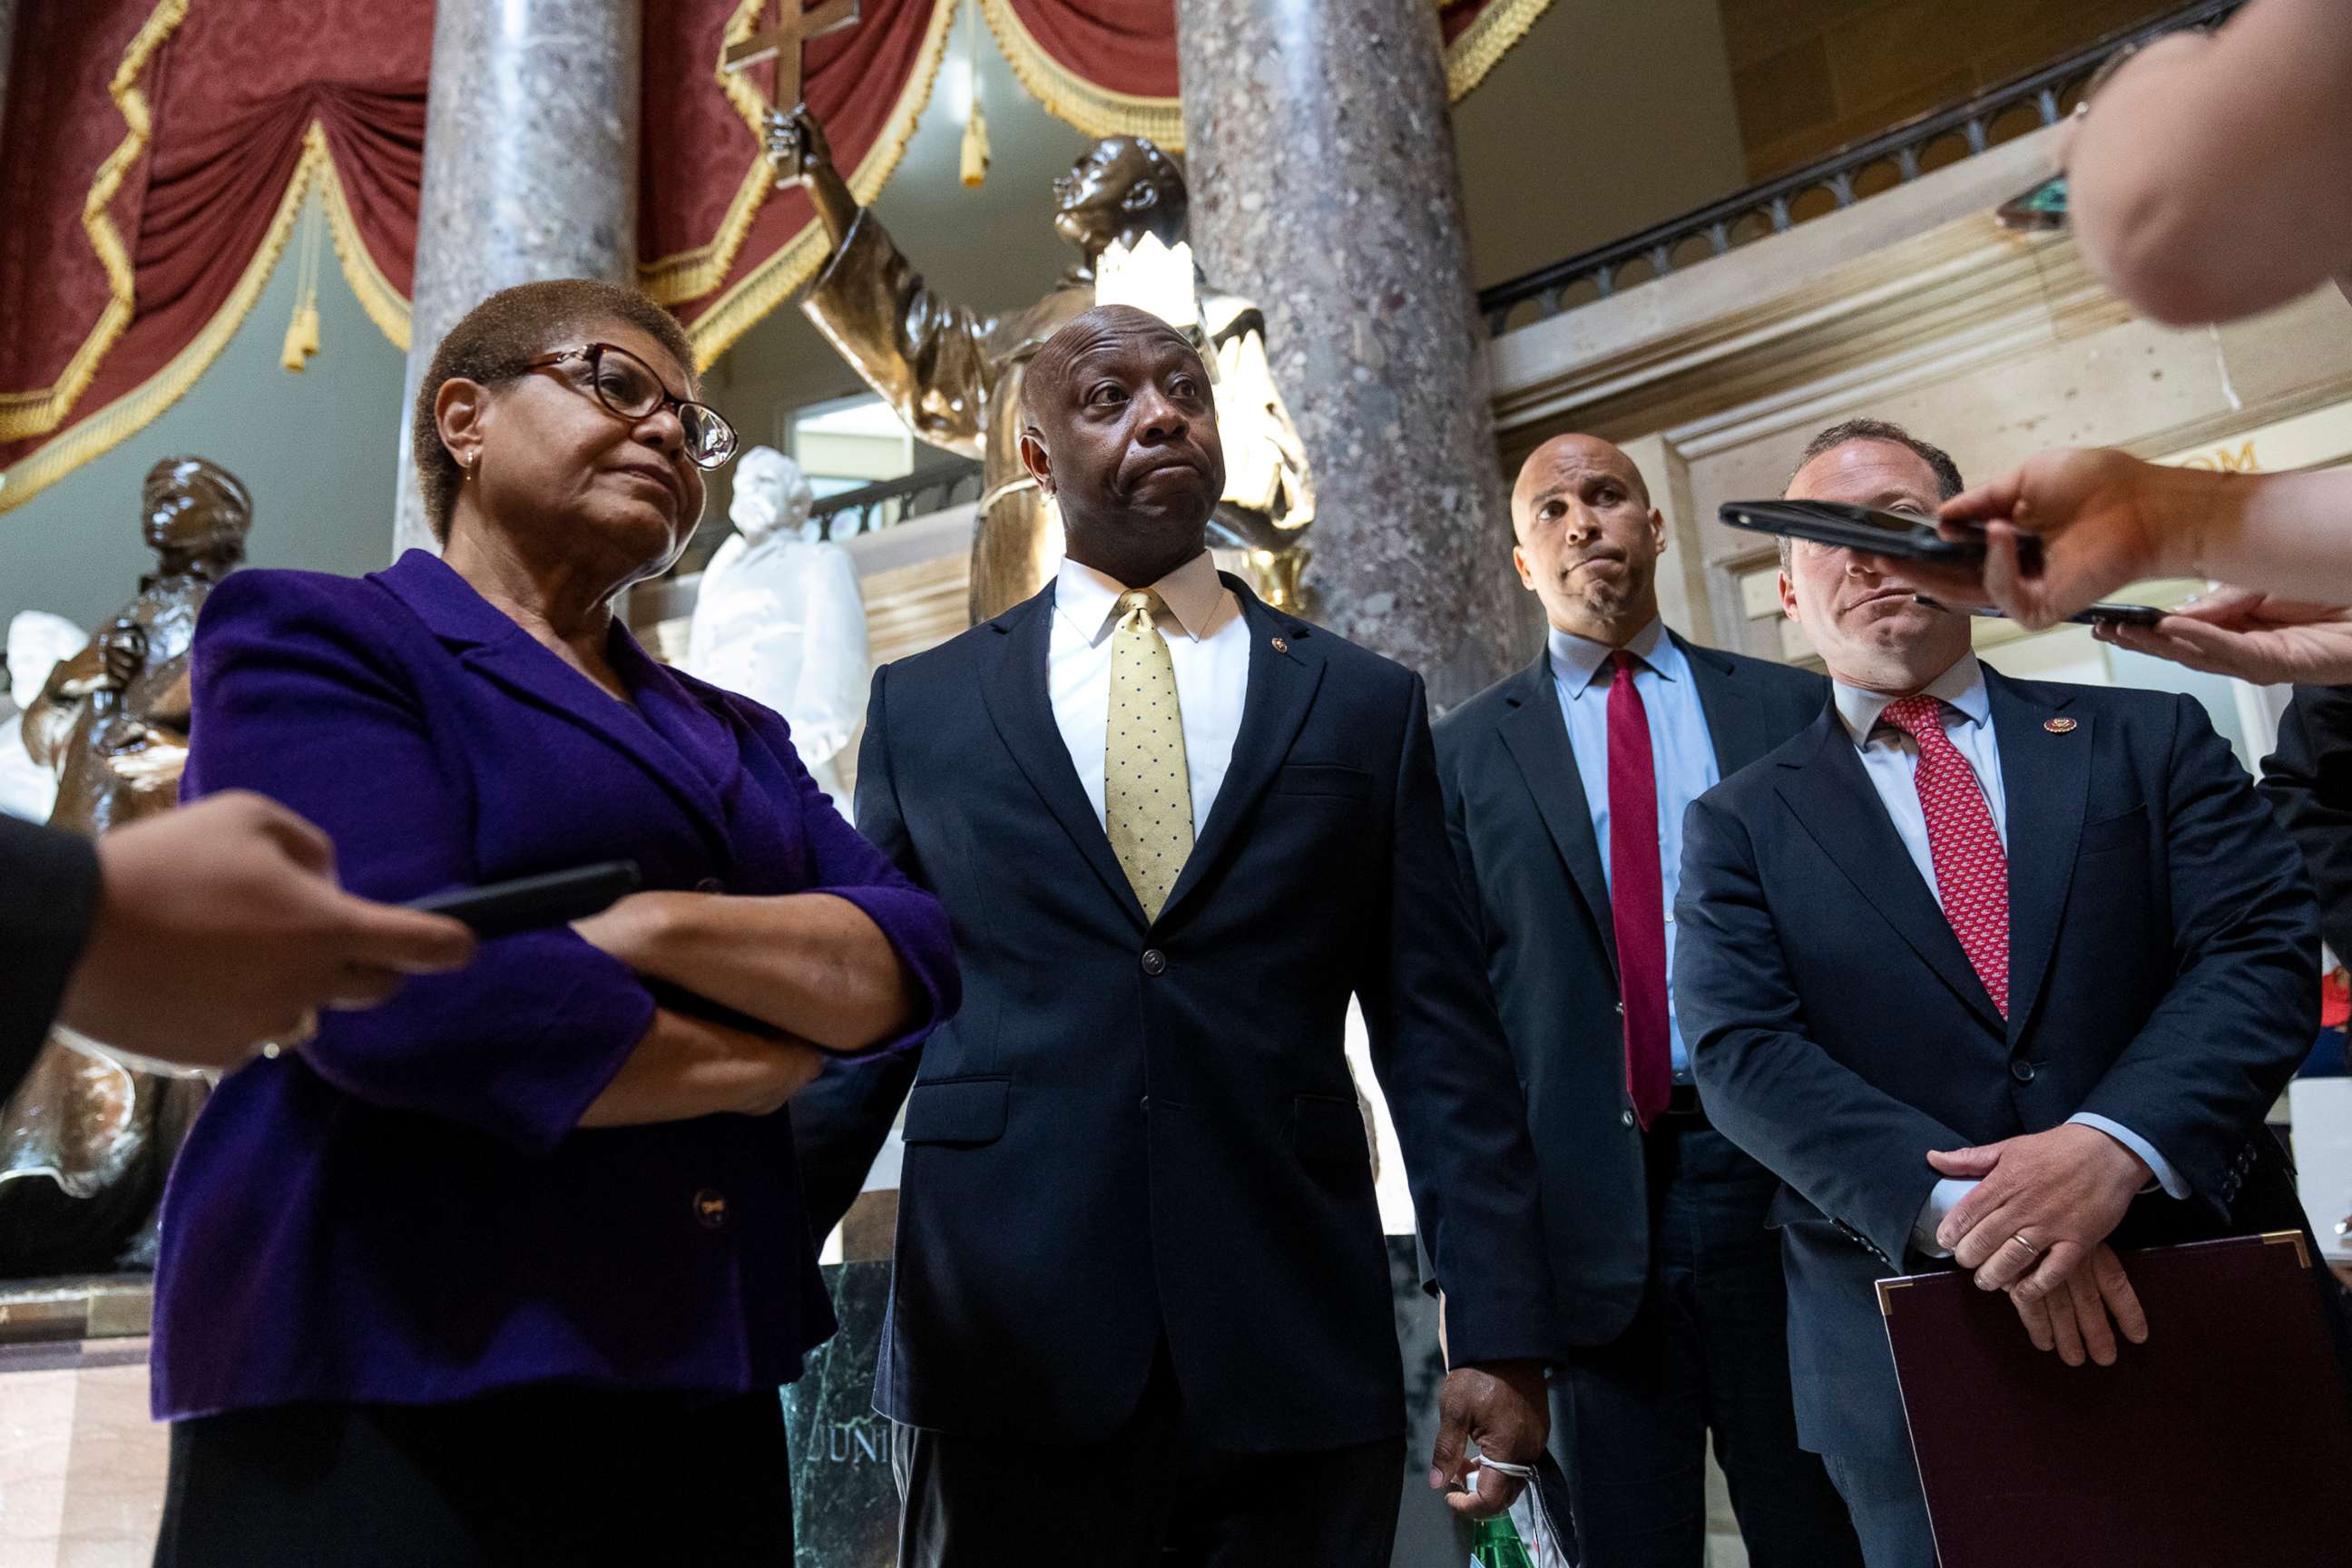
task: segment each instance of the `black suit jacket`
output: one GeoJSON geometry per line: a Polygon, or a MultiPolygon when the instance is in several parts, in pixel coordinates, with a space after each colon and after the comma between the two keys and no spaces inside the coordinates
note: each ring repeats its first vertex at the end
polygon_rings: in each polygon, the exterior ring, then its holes
{"type": "Polygon", "coordinates": [[[2262,1118],[2310,1046],[2319,1001],[2314,903],[2300,859],[2195,701],[2167,693],[2011,680],[1986,669],[2008,812],[2011,1012],[2002,1021],[1903,845],[1833,709],[1767,760],[1695,802],[1686,819],[1675,976],[1679,1016],[1713,1121],[1785,1181],[1774,1211],[1789,1275],[1791,1361],[1801,1435],[1809,1448],[1843,1455],[1905,1456],[1909,1447],[1873,1280],[1931,1264],[1908,1250],[1908,1236],[1937,1178],[1924,1154],[2049,1129],[2082,1110],[2106,1116],[2155,1145],[2191,1190],[2186,1201],[2154,1194],[2137,1200],[2116,1242],[2126,1245],[2301,1225],[2290,1174],[2262,1118]]]}
{"type": "MultiPolygon", "coordinates": [[[[1164,1339],[1192,1430],[1208,1447],[1245,1452],[1329,1448],[1402,1434],[1405,1420],[1390,1276],[1362,1126],[1342,1050],[1347,1003],[1358,994],[1439,1277],[1454,1288],[1449,1326],[1456,1363],[1554,1354],[1556,1338],[1526,1128],[1491,1110],[1512,1095],[1511,1071],[1447,845],[1420,679],[1400,666],[1264,605],[1233,578],[1251,638],[1246,703],[1230,769],[1160,920],[1147,923],[1085,795],[1055,722],[1045,681],[1054,590],[876,676],[858,774],[859,827],[950,910],[964,980],[963,1009],[927,1041],[908,1099],[892,1301],[877,1378],[877,1407],[920,1426],[1062,1443],[1106,1438],[1135,1407],[1164,1339]]],[[[815,1190],[839,1202],[854,1188],[897,1096],[885,1066],[833,1071],[793,1104],[815,1190]]]]}
{"type": "Polygon", "coordinates": [[[100,879],[94,849],[86,838],[0,816],[0,942],[8,973],[0,982],[0,1101],[12,1094],[43,1044],[69,975],[81,952],[96,907],[100,879]]]}
{"type": "MultiPolygon", "coordinates": [[[[1642,1300],[1649,1268],[1650,1221],[1642,1141],[1630,1118],[1605,847],[1599,845],[1558,698],[1548,646],[1530,665],[1460,706],[1434,727],[1450,833],[1484,941],[1486,962],[1527,1102],[1562,1332],[1577,1345],[1604,1344],[1627,1330],[1642,1300]]],[[[1696,647],[1675,637],[1687,661],[1722,777],[1727,779],[1796,732],[1822,710],[1830,687],[1821,676],[1756,658],[1696,647]]]]}
{"type": "Polygon", "coordinates": [[[2298,686],[2280,721],[2276,752],[2263,762],[2260,787],[2281,822],[2304,854],[2318,896],[2322,933],[2339,959],[2352,959],[2352,686],[2298,686]]]}

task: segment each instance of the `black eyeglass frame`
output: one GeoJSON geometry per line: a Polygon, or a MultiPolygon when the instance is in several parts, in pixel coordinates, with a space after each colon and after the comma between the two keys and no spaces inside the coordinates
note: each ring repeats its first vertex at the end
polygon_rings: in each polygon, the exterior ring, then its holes
{"type": "Polygon", "coordinates": [[[671,394],[659,374],[637,354],[617,345],[591,341],[576,348],[557,351],[528,363],[526,371],[544,370],[576,361],[586,363],[590,377],[583,390],[615,416],[633,421],[647,418],[665,407],[674,412],[688,435],[685,448],[689,460],[708,472],[722,467],[737,454],[740,437],[730,422],[708,405],[671,394]],[[607,395],[601,381],[602,362],[606,354],[615,354],[638,366],[656,391],[654,402],[641,408],[621,408],[607,395]],[[688,410],[691,409],[725,437],[723,450],[707,459],[695,452],[688,410]]]}

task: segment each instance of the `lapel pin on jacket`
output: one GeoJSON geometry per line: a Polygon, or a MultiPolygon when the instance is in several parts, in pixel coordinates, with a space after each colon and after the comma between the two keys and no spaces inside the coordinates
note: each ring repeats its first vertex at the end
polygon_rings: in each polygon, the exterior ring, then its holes
{"type": "Polygon", "coordinates": [[[1276,635],[1271,640],[1271,647],[1278,653],[1288,653],[1288,645],[1285,638],[1276,635]]]}
{"type": "Polygon", "coordinates": [[[2063,734],[2070,732],[2077,728],[2077,721],[2071,717],[2058,716],[2045,720],[2043,727],[2047,731],[2055,734],[2063,734]]]}

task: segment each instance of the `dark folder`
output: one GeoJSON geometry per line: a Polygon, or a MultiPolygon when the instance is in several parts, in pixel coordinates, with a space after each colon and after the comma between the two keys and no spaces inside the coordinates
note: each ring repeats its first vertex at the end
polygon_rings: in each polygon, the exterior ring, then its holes
{"type": "Polygon", "coordinates": [[[2116,1365],[2073,1367],[2033,1347],[2006,1295],[1979,1289],[1963,1271],[1883,1279],[1877,1288],[1943,1568],[2013,1568],[2023,1563],[2069,1565],[2258,1564],[2264,1568],[2339,1568],[2352,1562],[2352,1412],[2315,1263],[2299,1232],[2141,1249],[2122,1258],[2151,1326],[2147,1344],[2120,1343],[2116,1365]]]}

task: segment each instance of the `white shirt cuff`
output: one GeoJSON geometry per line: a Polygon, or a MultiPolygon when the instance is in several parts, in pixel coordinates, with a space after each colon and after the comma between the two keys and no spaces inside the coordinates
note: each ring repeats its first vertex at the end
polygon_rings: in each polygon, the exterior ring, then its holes
{"type": "Polygon", "coordinates": [[[1929,1258],[1946,1258],[1952,1256],[1951,1249],[1941,1245],[1937,1238],[1937,1232],[1943,1220],[1960,1201],[1979,1184],[1974,1179],[1942,1178],[1936,1183],[1912,1230],[1911,1242],[1914,1250],[1929,1258]]]}
{"type": "Polygon", "coordinates": [[[2143,1161],[2152,1173],[2156,1184],[2168,1195],[2179,1200],[2189,1196],[2188,1188],[2175,1169],[2150,1143],[2129,1130],[2108,1119],[2093,1113],[2077,1113],[2068,1119],[2070,1123],[2091,1127],[2113,1138],[2143,1161]]]}

